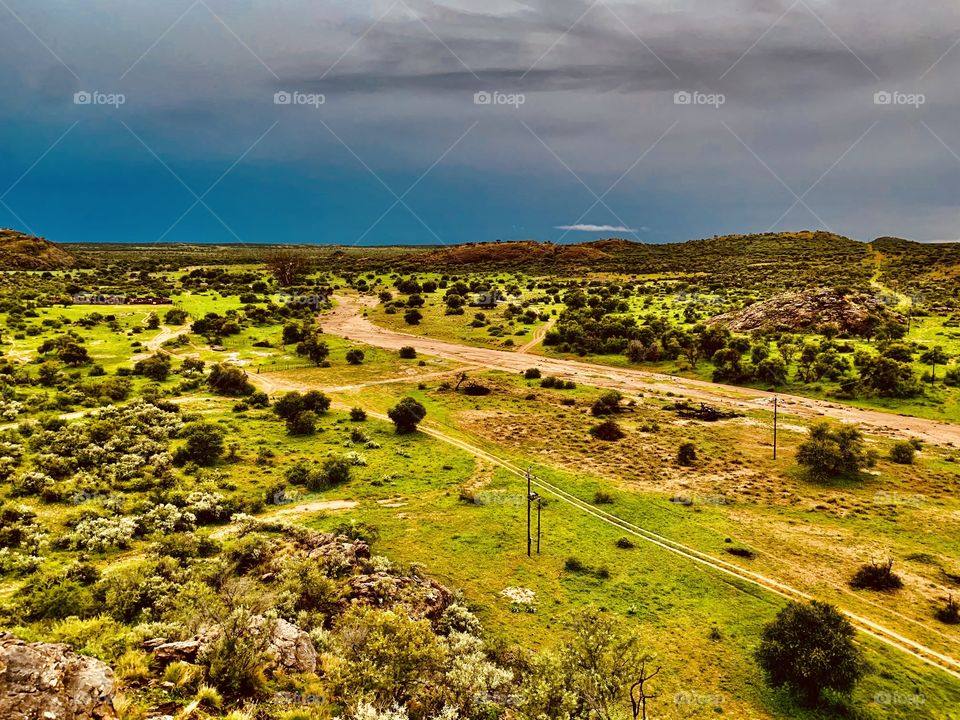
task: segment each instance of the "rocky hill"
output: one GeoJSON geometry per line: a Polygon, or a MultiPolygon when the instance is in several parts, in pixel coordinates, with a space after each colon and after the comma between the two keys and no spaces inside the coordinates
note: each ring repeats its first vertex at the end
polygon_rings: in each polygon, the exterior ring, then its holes
{"type": "Polygon", "coordinates": [[[18,232],[13,230],[0,228],[0,270],[48,270],[69,268],[77,265],[73,255],[56,244],[46,239],[18,232]]]}
{"type": "Polygon", "coordinates": [[[860,334],[864,329],[871,315],[886,318],[895,315],[877,296],[865,294],[843,294],[832,288],[817,288],[805,291],[780,294],[737,311],[716,316],[710,319],[709,323],[720,323],[737,332],[748,332],[764,328],[773,328],[798,331],[830,324],[836,325],[842,332],[860,334]]]}

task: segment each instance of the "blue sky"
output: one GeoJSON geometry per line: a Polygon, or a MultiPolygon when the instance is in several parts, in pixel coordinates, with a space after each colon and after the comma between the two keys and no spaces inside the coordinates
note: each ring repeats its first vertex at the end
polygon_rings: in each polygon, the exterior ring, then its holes
{"type": "Polygon", "coordinates": [[[890,234],[931,242],[959,238],[960,128],[957,124],[960,9],[955,3],[895,3],[741,0],[658,2],[555,0],[393,1],[129,0],[0,0],[0,224],[60,241],[301,242],[346,244],[445,243],[524,238],[569,242],[616,236],[649,242],[670,242],[725,233],[820,228],[864,240],[890,234]]]}

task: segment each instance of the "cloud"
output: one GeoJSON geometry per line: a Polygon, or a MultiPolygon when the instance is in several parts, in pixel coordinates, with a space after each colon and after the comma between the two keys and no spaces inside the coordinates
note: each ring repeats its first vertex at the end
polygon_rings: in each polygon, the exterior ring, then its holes
{"type": "Polygon", "coordinates": [[[554,229],[566,231],[599,232],[612,232],[633,233],[637,232],[637,229],[620,226],[585,224],[577,224],[573,225],[569,225],[555,226],[554,229]]]}

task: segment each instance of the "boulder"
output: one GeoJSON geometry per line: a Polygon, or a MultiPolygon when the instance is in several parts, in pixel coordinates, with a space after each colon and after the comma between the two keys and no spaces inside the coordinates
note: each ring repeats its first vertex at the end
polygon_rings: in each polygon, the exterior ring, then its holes
{"type": "Polygon", "coordinates": [[[317,653],[308,634],[295,625],[283,619],[278,619],[272,622],[269,652],[274,658],[277,665],[289,673],[312,673],[316,671],[317,661],[317,653]]]}
{"type": "Polygon", "coordinates": [[[99,660],[74,653],[67,644],[27,643],[8,633],[0,633],[0,716],[6,720],[118,720],[112,701],[115,688],[114,675],[110,668],[99,660]]]}

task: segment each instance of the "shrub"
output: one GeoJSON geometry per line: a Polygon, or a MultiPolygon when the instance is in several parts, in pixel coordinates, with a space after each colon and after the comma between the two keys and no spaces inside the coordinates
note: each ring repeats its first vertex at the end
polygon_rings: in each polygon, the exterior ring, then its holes
{"type": "Polygon", "coordinates": [[[475,382],[471,382],[464,386],[463,392],[469,396],[485,396],[491,394],[491,389],[488,387],[475,382]]]}
{"type": "Polygon", "coordinates": [[[186,445],[177,451],[175,458],[180,464],[189,461],[202,466],[209,466],[215,464],[223,454],[224,450],[225,431],[217,425],[202,421],[186,424],[181,431],[180,436],[186,439],[186,445]]]}
{"type": "Polygon", "coordinates": [[[541,379],[541,372],[539,368],[528,368],[524,373],[524,378],[528,380],[537,379],[541,379]]]}
{"type": "Polygon", "coordinates": [[[363,363],[365,356],[364,352],[359,349],[355,348],[347,351],[345,358],[348,363],[352,365],[359,365],[363,363]]]}
{"type": "Polygon", "coordinates": [[[608,492],[604,491],[597,491],[594,496],[593,500],[594,504],[614,504],[614,499],[612,494],[608,492]]]}
{"type": "Polygon", "coordinates": [[[826,689],[849,695],[866,670],[861,653],[854,641],[856,632],[849,620],[829,604],[813,601],[810,605],[792,602],[782,609],[774,621],[765,627],[756,657],[770,685],[785,688],[810,705],[816,704],[826,689]]]}
{"type": "Polygon", "coordinates": [[[404,346],[399,349],[399,357],[402,359],[414,359],[417,357],[417,353],[414,347],[410,346],[404,346]]]}
{"type": "Polygon", "coordinates": [[[679,446],[677,454],[677,463],[682,466],[687,467],[691,467],[696,463],[697,457],[696,446],[691,442],[684,442],[679,446]]]}
{"type": "Polygon", "coordinates": [[[858,429],[850,426],[833,426],[828,423],[821,423],[809,428],[809,438],[798,447],[796,458],[798,463],[807,467],[813,475],[831,477],[858,472],[869,460],[861,434],[858,429]]]}
{"type": "Polygon", "coordinates": [[[615,441],[623,438],[626,434],[616,422],[608,419],[590,428],[589,432],[595,438],[606,441],[615,441]]]}
{"type": "Polygon", "coordinates": [[[903,583],[899,576],[892,572],[893,562],[891,558],[884,562],[870,563],[861,566],[850,581],[851,588],[860,589],[868,589],[878,591],[896,590],[902,587],[903,583]]]}
{"type": "Polygon", "coordinates": [[[620,537],[616,542],[616,547],[620,549],[631,549],[635,548],[635,544],[630,538],[624,537],[620,537]]]}
{"type": "Polygon", "coordinates": [[[250,395],[255,389],[248,379],[245,371],[238,367],[231,365],[218,363],[213,366],[207,378],[207,383],[215,392],[226,395],[250,395]]]}
{"type": "Polygon", "coordinates": [[[890,460],[899,464],[913,464],[916,449],[912,443],[908,441],[898,441],[891,447],[889,455],[890,460]]]}
{"type": "Polygon", "coordinates": [[[165,353],[159,353],[147,358],[143,359],[136,362],[133,369],[133,373],[156,381],[161,382],[167,379],[171,371],[171,361],[170,356],[165,353]]]}
{"type": "Polygon", "coordinates": [[[414,308],[410,308],[405,312],[404,317],[405,322],[410,325],[418,325],[423,318],[423,315],[418,310],[414,308]]]}
{"type": "Polygon", "coordinates": [[[286,421],[287,430],[290,435],[311,435],[315,433],[318,420],[317,414],[309,409],[298,413],[286,421]]]}
{"type": "Polygon", "coordinates": [[[426,408],[412,397],[405,397],[399,401],[399,403],[388,411],[388,416],[395,425],[397,433],[403,434],[415,431],[418,425],[427,414],[426,408]]]}
{"type": "Polygon", "coordinates": [[[729,547],[731,548],[726,548],[726,552],[737,557],[741,557],[747,559],[751,559],[755,558],[756,554],[755,552],[749,549],[745,548],[733,547],[729,547]]]}
{"type": "Polygon", "coordinates": [[[366,411],[361,408],[357,407],[352,407],[349,414],[351,420],[357,422],[362,422],[366,420],[367,416],[366,411]]]}
{"type": "Polygon", "coordinates": [[[594,403],[591,408],[592,414],[596,416],[602,416],[619,413],[621,411],[620,402],[622,398],[622,394],[615,390],[611,390],[603,393],[594,403]]]}
{"type": "Polygon", "coordinates": [[[205,650],[201,660],[207,666],[209,678],[219,690],[232,697],[259,695],[265,687],[264,670],[267,664],[270,634],[267,628],[256,626],[254,616],[246,608],[238,607],[227,615],[217,626],[217,639],[205,650]]]}
{"type": "Polygon", "coordinates": [[[945,605],[935,611],[935,616],[937,620],[947,624],[960,624],[960,604],[950,594],[945,605]]]}

